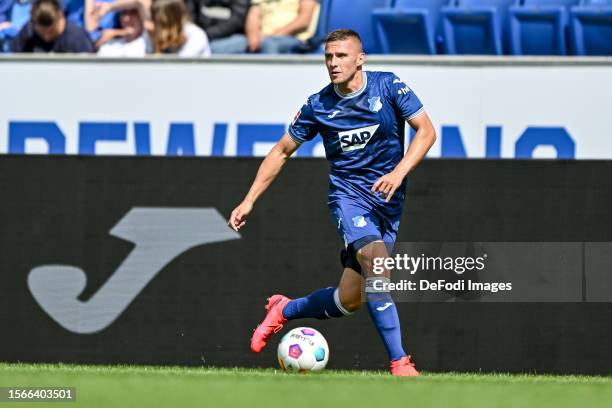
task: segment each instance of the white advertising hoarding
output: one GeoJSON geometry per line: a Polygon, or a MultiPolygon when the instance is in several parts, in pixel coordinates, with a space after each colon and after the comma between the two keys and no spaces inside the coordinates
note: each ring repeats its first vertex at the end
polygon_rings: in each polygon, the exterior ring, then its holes
{"type": "MultiPolygon", "coordinates": [[[[92,58],[45,59],[27,58],[0,59],[0,154],[193,155],[263,155],[280,136],[308,96],[329,83],[322,57],[301,58],[246,58],[195,61],[161,60],[104,60],[92,58]]],[[[558,62],[492,59],[406,58],[370,58],[365,70],[393,71],[408,84],[423,102],[436,127],[439,138],[429,157],[504,158],[553,158],[612,159],[612,133],[608,121],[611,115],[612,79],[612,61],[600,60],[595,63],[574,63],[570,58],[558,62]]],[[[316,141],[297,152],[302,156],[323,156],[322,143],[316,141]]]]}

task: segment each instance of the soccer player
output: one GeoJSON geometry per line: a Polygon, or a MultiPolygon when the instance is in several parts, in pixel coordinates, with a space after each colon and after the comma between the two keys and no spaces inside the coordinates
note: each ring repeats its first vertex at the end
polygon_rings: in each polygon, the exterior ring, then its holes
{"type": "Polygon", "coordinates": [[[265,308],[268,314],[252,335],[251,348],[253,352],[261,352],[271,335],[280,331],[288,320],[303,318],[327,319],[349,315],[361,307],[363,299],[388,352],[391,374],[398,376],[419,376],[418,372],[403,348],[397,310],[389,291],[381,288],[389,279],[389,270],[379,274],[373,273],[374,258],[389,256],[396,238],[405,197],[406,177],[424,157],[436,139],[432,124],[420,101],[408,86],[392,72],[363,72],[365,57],[359,35],[351,30],[342,29],[329,33],[325,45],[325,60],[331,83],[316,94],[311,95],[293,120],[287,132],[266,156],[246,197],[231,213],[228,225],[236,231],[243,227],[256,201],[276,177],[287,160],[303,142],[311,140],[318,134],[322,135],[327,157],[331,164],[328,205],[345,245],[341,258],[344,269],[338,286],[320,289],[304,297],[293,300],[279,294],[270,297],[265,308]],[[404,120],[417,132],[404,155],[404,120]]]}

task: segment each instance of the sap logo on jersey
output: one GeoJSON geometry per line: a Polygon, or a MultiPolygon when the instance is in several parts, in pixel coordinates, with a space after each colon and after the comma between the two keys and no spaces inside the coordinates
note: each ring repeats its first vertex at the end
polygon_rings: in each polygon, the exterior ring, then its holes
{"type": "Polygon", "coordinates": [[[361,149],[363,149],[370,140],[380,125],[380,124],[370,126],[346,131],[338,133],[339,141],[343,151],[351,151],[361,149]]]}

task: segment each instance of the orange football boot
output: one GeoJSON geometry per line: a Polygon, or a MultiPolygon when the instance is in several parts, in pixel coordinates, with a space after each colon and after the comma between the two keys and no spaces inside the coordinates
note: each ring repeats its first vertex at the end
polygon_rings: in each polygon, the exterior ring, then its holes
{"type": "Polygon", "coordinates": [[[419,372],[415,369],[415,364],[410,361],[411,356],[407,356],[397,360],[391,361],[390,366],[390,371],[393,376],[402,376],[415,377],[419,376],[419,372]]]}
{"type": "Polygon", "coordinates": [[[282,311],[287,304],[291,299],[279,294],[277,294],[270,297],[265,307],[267,313],[265,318],[261,324],[256,328],[251,339],[251,350],[256,353],[260,352],[266,345],[269,338],[274,334],[279,332],[287,322],[282,313],[282,311]]]}

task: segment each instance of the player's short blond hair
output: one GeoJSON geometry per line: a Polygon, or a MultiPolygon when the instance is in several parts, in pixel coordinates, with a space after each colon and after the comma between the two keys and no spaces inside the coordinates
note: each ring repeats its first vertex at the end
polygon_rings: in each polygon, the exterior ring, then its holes
{"type": "Polygon", "coordinates": [[[346,39],[352,38],[356,39],[362,47],[362,43],[361,38],[357,32],[353,30],[349,29],[338,29],[333,31],[328,34],[325,40],[325,44],[330,42],[348,40],[346,39]]]}

